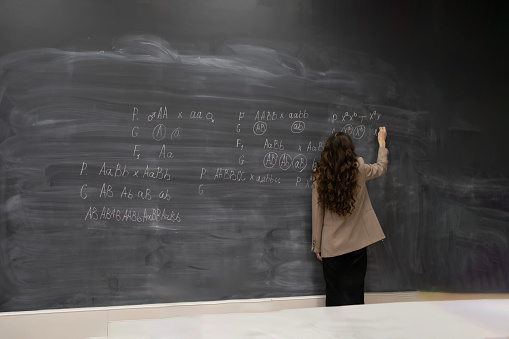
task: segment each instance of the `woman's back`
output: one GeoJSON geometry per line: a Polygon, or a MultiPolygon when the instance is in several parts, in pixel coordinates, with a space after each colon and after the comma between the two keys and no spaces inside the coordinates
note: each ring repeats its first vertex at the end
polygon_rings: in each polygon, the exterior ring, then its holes
{"type": "Polygon", "coordinates": [[[366,186],[366,181],[377,178],[385,173],[387,169],[388,159],[388,150],[380,147],[376,164],[366,164],[362,158],[357,159],[358,163],[359,175],[357,179],[357,184],[359,187],[355,195],[355,205],[352,214],[340,215],[329,210],[319,203],[316,181],[313,187],[312,204],[312,208],[317,213],[313,213],[313,246],[312,251],[320,253],[322,257],[332,257],[360,249],[385,238],[384,234],[373,209],[366,186]],[[322,234],[319,233],[322,228],[322,234]]]}

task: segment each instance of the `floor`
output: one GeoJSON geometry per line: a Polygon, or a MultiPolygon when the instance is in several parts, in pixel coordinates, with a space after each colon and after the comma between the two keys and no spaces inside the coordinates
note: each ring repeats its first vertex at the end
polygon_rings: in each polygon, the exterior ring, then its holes
{"type": "Polygon", "coordinates": [[[183,338],[232,339],[250,338],[294,339],[303,338],[307,339],[336,338],[388,338],[395,339],[399,338],[468,339],[472,338],[509,339],[509,300],[504,299],[488,300],[438,301],[375,304],[327,308],[323,307],[316,308],[294,309],[272,312],[256,313],[209,314],[205,315],[177,317],[165,319],[109,322],[108,327],[108,339],[158,339],[167,338],[178,339],[183,338]]]}

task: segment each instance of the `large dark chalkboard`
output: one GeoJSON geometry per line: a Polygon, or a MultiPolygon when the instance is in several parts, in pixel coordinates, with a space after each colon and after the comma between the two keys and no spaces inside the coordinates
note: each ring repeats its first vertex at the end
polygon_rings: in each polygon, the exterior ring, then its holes
{"type": "Polygon", "coordinates": [[[437,290],[455,292],[509,292],[509,188],[504,133],[508,126],[503,56],[493,52],[504,30],[504,15],[494,7],[467,7],[453,20],[454,5],[446,2],[314,1],[81,1],[58,2],[2,1],[0,19],[5,28],[0,34],[0,310],[5,311],[323,294],[324,290],[320,264],[310,251],[310,183],[312,169],[330,132],[344,130],[355,139],[358,154],[368,161],[376,161],[378,126],[388,126],[389,172],[367,186],[387,239],[370,247],[367,291],[437,290]],[[469,24],[472,18],[491,19],[474,32],[469,24]]]}

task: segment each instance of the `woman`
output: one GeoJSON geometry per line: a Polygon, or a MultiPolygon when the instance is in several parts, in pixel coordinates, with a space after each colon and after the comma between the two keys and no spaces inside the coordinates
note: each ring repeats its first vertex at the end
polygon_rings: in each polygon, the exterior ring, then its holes
{"type": "Polygon", "coordinates": [[[388,153],[385,142],[387,132],[385,127],[380,127],[378,135],[379,148],[377,162],[373,164],[366,164],[362,158],[356,158],[355,147],[351,138],[347,133],[337,132],[329,137],[321,154],[321,159],[318,163],[313,174],[312,207],[312,250],[323,264],[323,272],[326,284],[326,306],[332,306],[364,304],[364,282],[367,264],[367,246],[385,238],[383,231],[375,214],[366,187],[366,181],[379,177],[387,171],[388,153]]]}

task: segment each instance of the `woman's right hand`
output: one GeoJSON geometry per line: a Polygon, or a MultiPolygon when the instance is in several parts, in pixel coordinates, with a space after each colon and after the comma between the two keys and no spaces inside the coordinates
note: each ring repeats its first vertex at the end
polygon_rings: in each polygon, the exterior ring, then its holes
{"type": "Polygon", "coordinates": [[[378,138],[379,146],[381,147],[385,147],[386,145],[386,141],[387,134],[386,127],[380,127],[379,130],[378,134],[378,138]]]}

